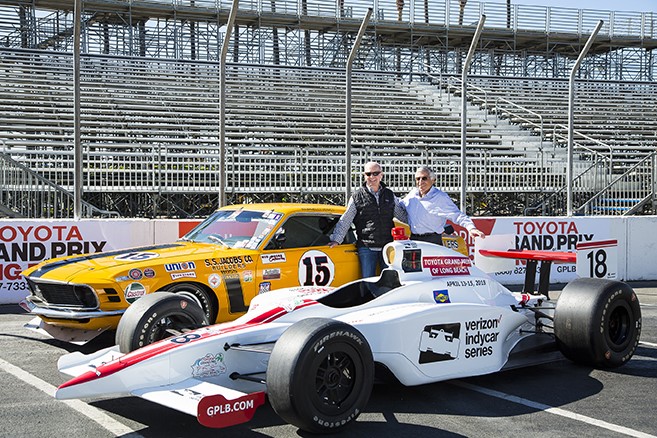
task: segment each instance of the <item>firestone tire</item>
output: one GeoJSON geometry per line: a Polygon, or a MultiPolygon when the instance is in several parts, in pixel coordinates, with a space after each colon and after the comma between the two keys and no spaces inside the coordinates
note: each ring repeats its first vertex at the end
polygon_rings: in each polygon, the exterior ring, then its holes
{"type": "Polygon", "coordinates": [[[216,321],[218,313],[218,306],[216,297],[209,291],[199,284],[189,283],[175,283],[163,289],[164,292],[170,292],[182,295],[188,296],[196,301],[201,306],[205,313],[207,319],[212,323],[216,321]]]}
{"type": "Polygon", "coordinates": [[[115,340],[121,352],[127,353],[155,342],[185,331],[208,325],[208,321],[202,308],[192,298],[177,294],[165,292],[155,292],[140,298],[128,308],[121,318],[118,325],[115,340]]]}
{"type": "Polygon", "coordinates": [[[296,323],[286,330],[276,343],[271,354],[267,371],[267,390],[270,403],[275,411],[281,418],[303,430],[314,433],[333,433],[350,424],[358,417],[368,402],[373,383],[374,365],[371,349],[365,337],[354,327],[335,320],[319,318],[309,318],[296,323]]]}
{"type": "Polygon", "coordinates": [[[621,366],[631,358],[638,345],[641,329],[641,312],[637,296],[631,287],[623,282],[600,279],[582,278],[573,281],[564,288],[557,302],[554,318],[554,330],[558,346],[565,356],[575,362],[601,368],[609,368],[621,366]]]}

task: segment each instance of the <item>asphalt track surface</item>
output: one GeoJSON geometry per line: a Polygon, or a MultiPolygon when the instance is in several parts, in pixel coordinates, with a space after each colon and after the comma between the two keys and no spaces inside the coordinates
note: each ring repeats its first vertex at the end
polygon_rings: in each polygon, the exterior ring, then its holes
{"type": "MultiPolygon", "coordinates": [[[[487,437],[657,437],[657,283],[633,283],[642,307],[643,325],[640,345],[633,359],[623,367],[612,370],[598,370],[564,361],[490,375],[407,388],[398,384],[376,385],[366,409],[354,424],[338,436],[345,437],[487,437]]],[[[83,347],[74,346],[49,339],[22,327],[32,318],[15,305],[0,305],[0,437],[163,437],[286,437],[309,436],[281,420],[267,403],[259,409],[251,422],[225,429],[209,429],[202,426],[192,417],[135,397],[65,401],[55,400],[52,395],[56,386],[68,379],[56,369],[56,359],[69,351],[91,352],[112,344],[113,334],[105,334],[83,347]]]]}

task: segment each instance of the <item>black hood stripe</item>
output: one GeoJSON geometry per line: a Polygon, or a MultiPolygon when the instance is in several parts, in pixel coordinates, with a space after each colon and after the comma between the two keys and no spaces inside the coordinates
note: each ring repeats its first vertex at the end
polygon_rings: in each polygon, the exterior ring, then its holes
{"type": "Polygon", "coordinates": [[[48,263],[32,273],[29,277],[38,278],[55,269],[75,263],[106,257],[110,257],[133,252],[137,252],[150,251],[178,247],[183,245],[175,243],[168,243],[170,244],[165,244],[141,247],[117,250],[108,252],[103,252],[80,256],[64,260],[48,263]]]}

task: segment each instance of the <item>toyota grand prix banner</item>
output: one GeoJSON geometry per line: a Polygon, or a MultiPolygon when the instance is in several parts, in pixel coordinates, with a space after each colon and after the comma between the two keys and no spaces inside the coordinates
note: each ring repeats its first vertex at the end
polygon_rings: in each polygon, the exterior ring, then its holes
{"type": "MultiPolygon", "coordinates": [[[[464,236],[469,247],[471,256],[477,266],[486,271],[494,278],[504,284],[522,284],[524,280],[526,260],[500,260],[490,266],[498,266],[495,270],[486,269],[488,265],[484,266],[479,256],[474,251],[482,248],[508,250],[540,250],[576,253],[578,245],[594,242],[594,246],[599,242],[613,242],[620,247],[624,247],[624,224],[619,220],[601,217],[505,217],[503,218],[473,218],[475,225],[487,235],[485,239],[477,239],[477,245],[462,227],[455,227],[460,235],[464,236]]],[[[552,283],[566,283],[580,276],[591,276],[589,271],[578,274],[576,263],[552,263],[550,277],[552,283]]],[[[590,263],[594,273],[601,274],[617,273],[619,266],[605,266],[603,271],[601,263],[612,261],[611,257],[604,254],[604,261],[599,250],[591,255],[590,263]]],[[[536,280],[540,270],[540,262],[536,280]]]]}
{"type": "Polygon", "coordinates": [[[21,275],[22,271],[28,267],[49,259],[62,256],[102,252],[110,250],[151,244],[153,239],[152,224],[149,220],[125,220],[105,219],[103,220],[4,220],[0,221],[0,304],[17,303],[29,294],[27,283],[21,275]]]}

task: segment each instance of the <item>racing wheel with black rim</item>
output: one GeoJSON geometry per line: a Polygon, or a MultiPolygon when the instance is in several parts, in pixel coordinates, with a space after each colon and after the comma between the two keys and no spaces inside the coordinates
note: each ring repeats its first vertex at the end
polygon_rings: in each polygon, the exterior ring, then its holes
{"type": "Polygon", "coordinates": [[[372,353],[367,341],[359,331],[350,325],[338,321],[322,318],[309,318],[296,323],[286,330],[276,343],[271,354],[267,371],[267,390],[270,403],[278,415],[286,421],[308,432],[319,433],[336,432],[356,419],[366,405],[372,389],[374,370],[372,353]]]}
{"type": "Polygon", "coordinates": [[[554,330],[558,346],[564,355],[573,361],[597,367],[619,367],[631,358],[638,345],[641,329],[641,312],[637,296],[631,287],[623,282],[601,279],[581,278],[569,283],[563,290],[557,302],[554,319],[554,330]]]}
{"type": "Polygon", "coordinates": [[[206,317],[210,323],[214,323],[216,320],[218,312],[218,306],[216,296],[201,285],[193,283],[186,283],[175,283],[163,289],[163,291],[175,293],[180,295],[184,295],[189,297],[196,301],[200,307],[204,310],[206,317]]]}
{"type": "Polygon", "coordinates": [[[165,292],[154,292],[139,299],[128,308],[121,318],[118,325],[115,340],[121,352],[127,353],[157,341],[181,334],[189,330],[208,325],[208,321],[202,308],[191,298],[187,296],[165,292]]]}

